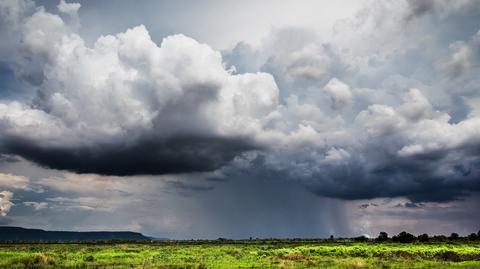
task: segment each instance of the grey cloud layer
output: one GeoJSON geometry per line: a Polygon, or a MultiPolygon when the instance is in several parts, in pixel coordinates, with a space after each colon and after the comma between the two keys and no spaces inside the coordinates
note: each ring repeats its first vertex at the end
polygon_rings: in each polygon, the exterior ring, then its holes
{"type": "Polygon", "coordinates": [[[464,1],[447,10],[444,3],[398,1],[390,4],[373,4],[355,18],[337,23],[336,37],[327,43],[319,40],[314,31],[299,29],[276,30],[259,48],[242,43],[223,54],[186,36],[176,35],[167,37],[158,45],[151,40],[148,30],[143,26],[134,27],[116,35],[102,36],[90,47],[78,33],[77,4],[59,3],[59,14],[49,13],[27,1],[4,1],[0,6],[2,17],[2,32],[12,37],[10,43],[4,41],[2,55],[13,54],[5,59],[20,83],[28,82],[32,90],[28,97],[5,96],[0,103],[1,149],[3,153],[18,155],[47,167],[85,173],[113,175],[163,174],[216,171],[224,177],[245,176],[297,181],[318,195],[347,199],[404,196],[416,201],[448,201],[480,189],[480,103],[478,74],[480,70],[479,29],[468,27],[460,37],[457,28],[446,28],[445,32],[432,31],[432,25],[456,23],[459,27],[467,22],[456,18],[480,11],[469,7],[471,1],[464,1]]]}

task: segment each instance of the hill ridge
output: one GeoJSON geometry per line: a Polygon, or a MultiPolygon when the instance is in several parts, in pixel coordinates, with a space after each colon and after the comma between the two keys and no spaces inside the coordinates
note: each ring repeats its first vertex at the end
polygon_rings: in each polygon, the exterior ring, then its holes
{"type": "Polygon", "coordinates": [[[107,241],[111,240],[124,241],[145,241],[153,239],[138,232],[126,231],[51,231],[35,228],[26,228],[14,226],[0,226],[0,241],[15,241],[32,242],[36,241],[45,242],[70,242],[93,241],[107,241]]]}

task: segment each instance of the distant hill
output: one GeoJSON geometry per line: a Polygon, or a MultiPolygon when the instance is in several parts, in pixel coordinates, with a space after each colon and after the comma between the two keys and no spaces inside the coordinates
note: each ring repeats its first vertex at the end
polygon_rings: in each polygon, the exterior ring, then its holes
{"type": "Polygon", "coordinates": [[[145,241],[153,239],[137,232],[121,231],[117,232],[109,231],[82,232],[64,231],[47,231],[39,229],[29,229],[18,227],[4,226],[0,226],[0,241],[12,241],[35,242],[71,242],[94,241],[106,241],[110,240],[125,241],[145,241]]]}

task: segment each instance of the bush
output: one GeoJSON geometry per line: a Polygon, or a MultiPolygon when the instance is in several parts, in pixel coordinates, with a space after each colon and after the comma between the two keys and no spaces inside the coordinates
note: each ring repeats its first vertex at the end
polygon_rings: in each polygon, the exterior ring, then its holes
{"type": "Polygon", "coordinates": [[[36,254],[31,256],[23,257],[18,260],[17,264],[21,264],[23,268],[40,268],[55,265],[55,261],[53,258],[49,257],[42,253],[38,253],[36,254]]]}

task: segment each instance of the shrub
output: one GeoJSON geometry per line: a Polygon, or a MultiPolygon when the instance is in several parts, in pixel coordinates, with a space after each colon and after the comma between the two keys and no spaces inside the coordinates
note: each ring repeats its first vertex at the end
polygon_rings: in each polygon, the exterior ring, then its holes
{"type": "Polygon", "coordinates": [[[24,257],[20,258],[18,262],[23,265],[21,266],[24,268],[38,268],[50,266],[55,264],[55,260],[49,257],[42,253],[38,253],[32,256],[24,257]]]}

